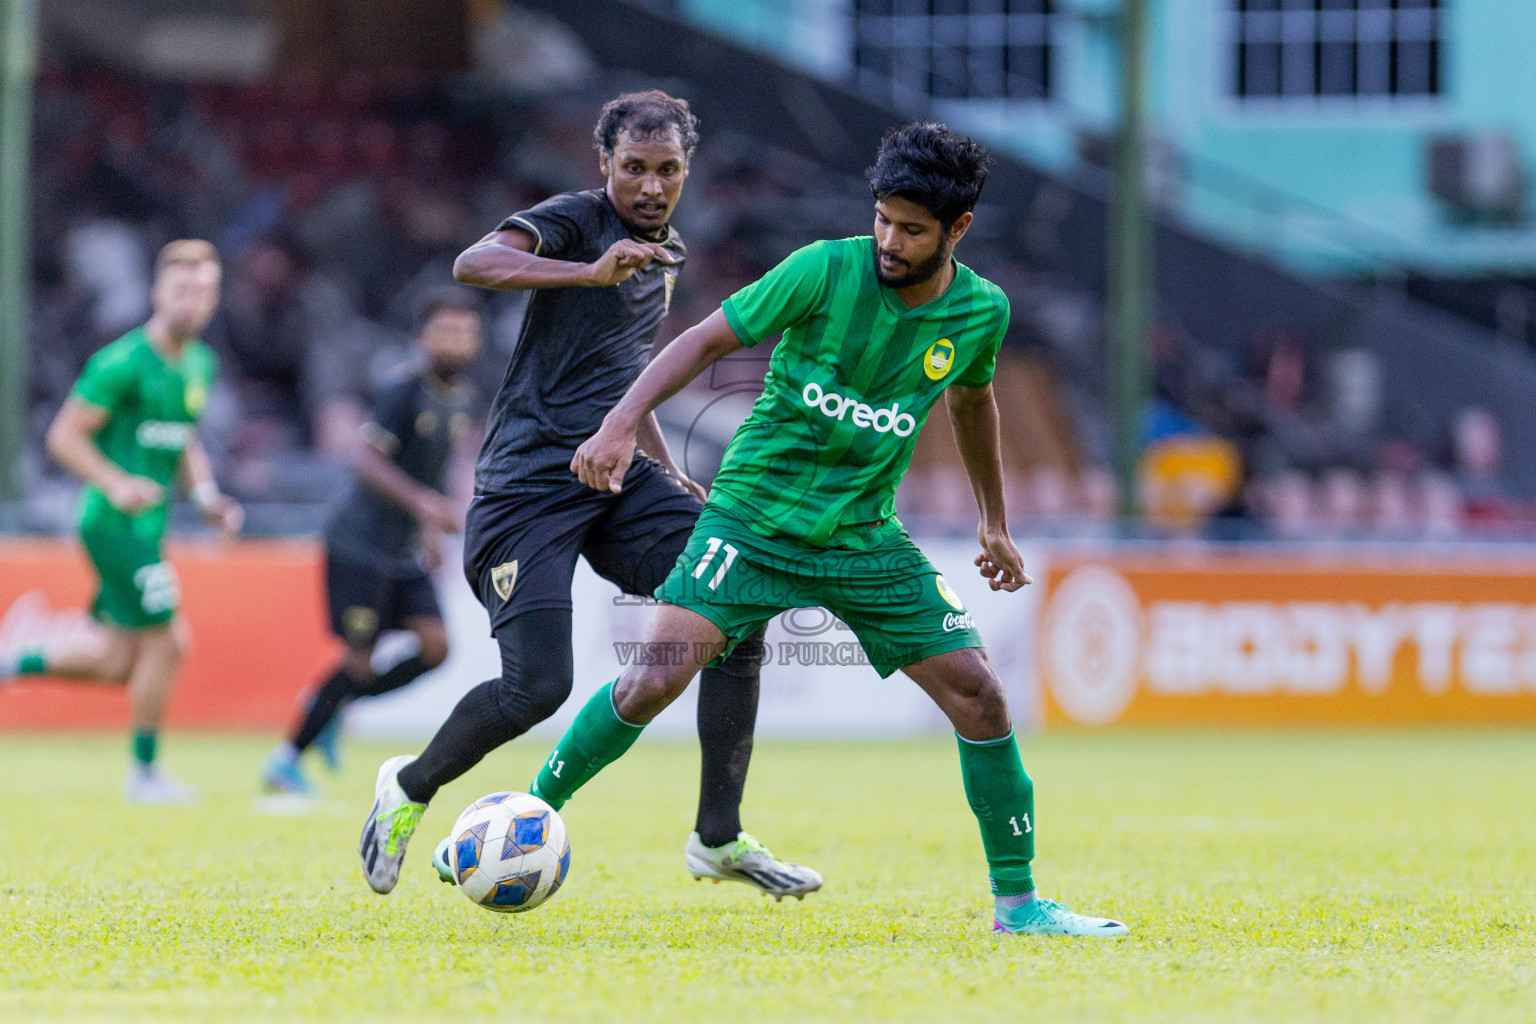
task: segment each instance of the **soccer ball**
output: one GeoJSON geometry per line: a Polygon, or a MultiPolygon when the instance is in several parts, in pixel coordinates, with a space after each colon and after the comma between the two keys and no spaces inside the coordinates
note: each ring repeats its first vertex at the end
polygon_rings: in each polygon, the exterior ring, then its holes
{"type": "Polygon", "coordinates": [[[463,812],[453,826],[446,860],[461,891],[473,902],[494,912],[516,913],[534,909],[554,895],[564,881],[570,865],[570,845],[566,827],[555,809],[536,796],[515,792],[497,792],[479,799],[463,812]]]}

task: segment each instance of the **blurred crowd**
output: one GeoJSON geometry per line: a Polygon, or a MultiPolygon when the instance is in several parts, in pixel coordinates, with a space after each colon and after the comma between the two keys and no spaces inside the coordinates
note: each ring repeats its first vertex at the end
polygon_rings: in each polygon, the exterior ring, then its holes
{"type": "Polygon", "coordinates": [[[45,71],[37,86],[35,189],[34,405],[41,429],[91,351],[145,319],[151,259],[158,246],[175,237],[205,237],[217,244],[225,264],[224,302],[205,338],[221,358],[221,379],[205,414],[205,435],[227,487],[244,499],[322,502],[332,489],[375,382],[408,356],[414,294],[444,280],[458,246],[513,199],[490,171],[492,156],[472,133],[455,132],[429,107],[413,111],[411,96],[390,96],[364,78],[247,87],[160,85],[100,71],[45,71]]]}
{"type": "Polygon", "coordinates": [[[1236,523],[1257,523],[1273,539],[1450,539],[1468,535],[1528,534],[1536,522],[1536,505],[1513,494],[1504,471],[1502,427],[1490,409],[1473,406],[1458,410],[1432,443],[1414,442],[1393,429],[1384,416],[1383,374],[1377,353],[1361,348],[1323,349],[1289,333],[1271,332],[1251,339],[1245,359],[1232,360],[1162,328],[1154,335],[1154,398],[1144,426],[1143,499],[1153,517],[1173,532],[1233,530],[1236,523]]]}
{"type": "MultiPolygon", "coordinates": [[[[154,83],[101,70],[45,70],[38,81],[36,131],[33,429],[37,439],[91,352],[145,319],[152,253],[172,237],[208,237],[225,260],[224,302],[205,339],[221,357],[221,379],[204,420],[205,437],[226,487],[248,501],[314,503],[333,490],[375,385],[410,354],[411,313],[421,292],[450,281],[453,257],[505,217],[560,191],[601,185],[590,133],[597,109],[612,92],[599,86],[525,104],[502,96],[456,95],[447,88],[390,87],[361,75],[242,86],[154,83]]],[[[835,214],[837,203],[801,203],[800,194],[827,196],[814,167],[717,132],[700,152],[678,224],[693,257],[676,295],[669,331],[691,322],[824,224],[805,221],[835,214]]],[[[489,345],[471,375],[487,404],[518,335],[525,296],[485,295],[489,345]]],[[[43,486],[56,477],[40,461],[34,469],[43,486]]]]}
{"type": "MultiPolygon", "coordinates": [[[[454,255],[505,217],[558,191],[599,185],[591,121],[616,84],[600,80],[537,100],[478,90],[390,86],[360,75],[239,86],[156,83],[100,69],[43,69],[36,91],[33,429],[38,439],[90,352],[145,319],[152,253],[172,237],[206,237],[218,245],[226,266],[224,303],[206,339],[221,356],[222,376],[205,417],[205,437],[226,488],[248,502],[317,505],[333,493],[376,383],[410,355],[411,314],[419,294],[450,280],[454,255]]],[[[1443,538],[1536,524],[1536,509],[1508,495],[1501,475],[1501,426],[1485,409],[1463,409],[1436,451],[1394,437],[1381,425],[1381,374],[1372,354],[1357,349],[1325,353],[1283,332],[1253,340],[1248,357],[1236,360],[1163,329],[1154,343],[1155,396],[1145,418],[1139,500],[1154,530],[1165,534],[1299,538],[1443,538]]],[[[1092,300],[1031,269],[999,239],[967,239],[966,261],[1010,291],[1016,320],[1007,342],[1054,378],[1054,392],[1023,392],[1016,405],[1061,407],[1008,453],[1010,507],[1016,519],[1041,532],[1104,532],[1114,519],[1118,495],[1107,465],[1101,321],[1092,300]]],[[[676,224],[691,252],[661,339],[702,318],[726,295],[808,240],[868,230],[868,192],[862,182],[708,121],[676,224]]],[[[956,459],[918,460],[900,495],[902,514],[931,523],[972,517],[975,505],[956,459]]],[[[494,391],[521,326],[523,295],[486,295],[487,346],[470,375],[484,404],[494,391]]],[[[57,492],[59,515],[67,516],[69,486],[36,456],[33,493],[57,492]]]]}

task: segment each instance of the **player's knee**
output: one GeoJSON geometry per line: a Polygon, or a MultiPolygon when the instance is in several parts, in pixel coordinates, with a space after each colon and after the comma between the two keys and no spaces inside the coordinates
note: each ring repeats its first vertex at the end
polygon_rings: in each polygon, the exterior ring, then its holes
{"type": "Polygon", "coordinates": [[[101,678],[106,683],[117,685],[125,685],[129,679],[133,663],[133,651],[126,645],[110,644],[100,654],[101,678]]]}
{"type": "Polygon", "coordinates": [[[573,671],[568,609],[542,609],[524,613],[498,628],[495,633],[500,651],[502,674],[493,687],[496,704],[509,735],[519,735],[553,715],[567,699],[571,691],[573,671]]]}
{"type": "Polygon", "coordinates": [[[691,680],[693,673],[688,666],[664,665],[651,665],[632,668],[624,673],[614,685],[614,706],[619,715],[628,722],[639,724],[648,723],[683,692],[691,680]]]}
{"type": "Polygon", "coordinates": [[[503,676],[497,682],[496,695],[498,707],[503,715],[520,733],[549,718],[557,712],[569,696],[572,686],[571,673],[553,665],[530,665],[520,662],[510,662],[503,658],[503,676]]]}
{"type": "Polygon", "coordinates": [[[178,618],[172,622],[165,632],[163,641],[169,658],[178,663],[186,657],[190,652],[192,645],[191,631],[182,619],[178,618]]]}
{"type": "Polygon", "coordinates": [[[449,652],[449,647],[445,640],[431,643],[423,643],[417,656],[427,669],[434,669],[446,662],[449,652]]]}
{"type": "Polygon", "coordinates": [[[373,649],[371,645],[366,647],[360,646],[348,646],[343,657],[343,670],[349,678],[358,684],[371,683],[375,675],[372,664],[373,649]]]}
{"type": "Polygon", "coordinates": [[[987,740],[1006,735],[1011,726],[1006,697],[999,679],[986,662],[978,660],[958,674],[951,692],[950,715],[958,732],[969,740],[987,740]]]}
{"type": "Polygon", "coordinates": [[[569,678],[555,678],[551,676],[541,676],[533,686],[521,688],[525,715],[534,724],[544,721],[555,714],[569,697],[572,684],[569,678]]]}
{"type": "Polygon", "coordinates": [[[428,669],[439,667],[447,659],[450,649],[449,639],[445,628],[440,623],[434,627],[427,627],[418,630],[419,648],[417,656],[428,669]]]}
{"type": "Polygon", "coordinates": [[[970,702],[971,716],[979,731],[986,733],[988,738],[995,738],[1006,734],[1012,726],[1005,695],[996,677],[992,676],[986,682],[973,696],[970,702]]]}

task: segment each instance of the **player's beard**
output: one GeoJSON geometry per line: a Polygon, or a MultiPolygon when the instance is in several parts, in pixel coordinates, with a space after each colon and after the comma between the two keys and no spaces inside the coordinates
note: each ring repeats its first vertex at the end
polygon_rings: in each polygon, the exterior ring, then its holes
{"type": "Polygon", "coordinates": [[[872,240],[871,256],[878,282],[884,287],[893,288],[905,288],[920,284],[930,279],[944,267],[950,258],[951,247],[946,240],[942,241],[938,249],[933,255],[914,266],[909,264],[906,273],[896,277],[887,276],[881,269],[880,260],[881,251],[877,240],[872,240]]]}
{"type": "Polygon", "coordinates": [[[454,383],[467,365],[456,360],[441,360],[429,357],[428,364],[431,373],[439,379],[449,383],[454,383]]]}
{"type": "Polygon", "coordinates": [[[178,316],[168,316],[164,322],[167,329],[176,339],[185,340],[197,337],[207,326],[212,317],[198,314],[190,314],[178,316]]]}

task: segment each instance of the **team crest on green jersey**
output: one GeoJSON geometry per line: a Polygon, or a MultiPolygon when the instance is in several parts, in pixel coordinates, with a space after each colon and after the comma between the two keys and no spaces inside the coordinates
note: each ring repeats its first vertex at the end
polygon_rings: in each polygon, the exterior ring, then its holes
{"type": "Polygon", "coordinates": [[[189,381],[186,386],[184,396],[185,406],[188,414],[194,417],[198,417],[206,405],[208,396],[207,387],[200,381],[189,381]]]}
{"type": "Polygon", "coordinates": [[[960,597],[947,582],[943,575],[937,575],[935,579],[936,588],[946,602],[959,611],[964,611],[964,606],[960,597]]]}
{"type": "Polygon", "coordinates": [[[950,370],[954,361],[955,349],[949,339],[941,339],[930,346],[923,358],[923,369],[928,378],[936,381],[942,379],[950,370]]]}

